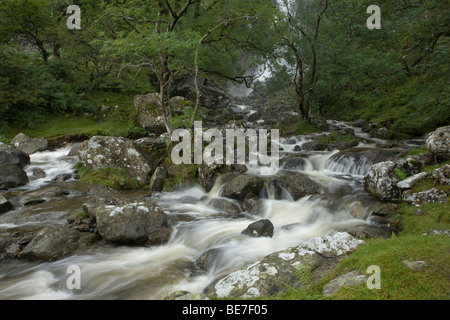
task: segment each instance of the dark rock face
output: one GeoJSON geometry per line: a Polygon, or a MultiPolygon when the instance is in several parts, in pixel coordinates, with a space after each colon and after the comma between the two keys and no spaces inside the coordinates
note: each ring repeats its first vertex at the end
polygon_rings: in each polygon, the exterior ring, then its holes
{"type": "Polygon", "coordinates": [[[71,228],[64,226],[51,226],[43,229],[36,233],[32,239],[28,244],[18,255],[19,259],[29,260],[50,261],[55,261],[73,254],[79,250],[89,247],[99,240],[97,236],[91,233],[85,233],[79,232],[71,228]]]}
{"type": "Polygon", "coordinates": [[[3,190],[23,186],[27,184],[29,180],[27,174],[20,167],[16,165],[6,164],[0,164],[0,189],[3,190]]]}
{"type": "Polygon", "coordinates": [[[16,165],[22,169],[27,165],[30,164],[30,159],[29,155],[22,151],[14,148],[8,145],[4,144],[0,142],[0,164],[3,164],[16,165]]]}
{"type": "Polygon", "coordinates": [[[244,230],[243,229],[242,234],[247,235],[253,237],[272,237],[274,232],[274,227],[270,220],[266,219],[262,219],[251,224],[244,230]]]}

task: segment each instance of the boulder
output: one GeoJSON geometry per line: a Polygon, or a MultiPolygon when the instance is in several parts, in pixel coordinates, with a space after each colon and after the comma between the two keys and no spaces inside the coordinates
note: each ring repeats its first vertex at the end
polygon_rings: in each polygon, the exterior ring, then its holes
{"type": "Polygon", "coordinates": [[[204,252],[196,259],[195,263],[199,268],[204,270],[207,271],[213,268],[214,262],[220,253],[220,249],[214,248],[208,250],[204,252]]]}
{"type": "Polygon", "coordinates": [[[409,191],[404,192],[402,196],[403,201],[412,205],[420,206],[425,203],[440,203],[444,204],[448,203],[448,197],[447,193],[441,190],[434,188],[426,190],[416,193],[409,191]]]}
{"type": "Polygon", "coordinates": [[[282,159],[280,159],[280,166],[283,170],[294,171],[298,171],[303,170],[305,166],[305,162],[304,158],[297,156],[289,156],[282,159]]]}
{"type": "Polygon", "coordinates": [[[5,190],[22,186],[26,185],[29,181],[28,177],[25,171],[17,165],[8,164],[0,163],[0,190],[5,190]]]}
{"type": "Polygon", "coordinates": [[[264,180],[260,177],[251,175],[243,174],[233,174],[227,176],[225,181],[222,187],[220,192],[220,196],[241,201],[243,201],[249,193],[260,194],[264,186],[264,180]]]}
{"type": "Polygon", "coordinates": [[[98,236],[91,233],[83,233],[66,226],[51,226],[43,229],[36,233],[29,244],[18,254],[19,259],[44,261],[55,261],[74,254],[79,250],[87,249],[98,241],[98,236]]]}
{"type": "Polygon", "coordinates": [[[211,190],[215,184],[218,178],[223,175],[228,173],[235,172],[243,173],[247,171],[247,167],[244,165],[234,165],[229,166],[224,164],[213,164],[209,165],[204,162],[198,166],[199,177],[207,192],[211,190]]]}
{"type": "Polygon", "coordinates": [[[226,215],[230,217],[238,217],[241,213],[243,211],[240,206],[238,202],[231,199],[221,198],[215,198],[211,200],[210,201],[210,205],[214,208],[220,211],[226,215]]]}
{"type": "Polygon", "coordinates": [[[20,133],[11,141],[11,145],[15,147],[15,148],[24,152],[29,155],[33,154],[40,151],[44,151],[47,150],[48,146],[48,141],[44,138],[37,139],[33,139],[29,137],[22,133],[20,133]]]}
{"type": "Polygon", "coordinates": [[[438,168],[436,169],[431,172],[431,176],[434,178],[437,183],[442,184],[450,185],[450,164],[447,164],[440,168],[438,168]]]}
{"type": "Polygon", "coordinates": [[[268,296],[288,290],[296,289],[308,284],[311,281],[319,279],[329,273],[337,264],[340,258],[346,254],[352,251],[364,241],[356,239],[347,233],[338,232],[332,235],[312,239],[303,243],[297,247],[289,248],[285,250],[273,253],[250,265],[233,272],[217,281],[206,289],[208,296],[213,298],[217,297],[222,298],[230,296],[237,298],[254,298],[268,296]]]}
{"type": "Polygon", "coordinates": [[[242,205],[244,210],[248,213],[252,214],[253,215],[258,215],[258,214],[263,206],[262,201],[258,196],[252,193],[249,193],[244,200],[242,205]]]}
{"type": "Polygon", "coordinates": [[[262,219],[251,224],[244,230],[240,233],[253,237],[273,237],[274,229],[274,227],[270,220],[266,219],[262,219]]]}
{"type": "Polygon", "coordinates": [[[139,183],[143,186],[149,183],[153,169],[153,161],[150,156],[131,140],[119,137],[110,137],[94,136],[93,138],[80,144],[78,152],[80,162],[86,167],[94,169],[98,169],[110,167],[121,168],[126,169],[131,176],[137,179],[139,183]]]}
{"type": "Polygon", "coordinates": [[[121,206],[107,205],[98,207],[95,215],[98,231],[102,238],[108,241],[119,244],[142,245],[154,244],[158,242],[163,243],[168,241],[170,233],[165,231],[170,230],[167,216],[161,208],[153,204],[143,203],[133,203],[121,206]]]}
{"type": "Polygon", "coordinates": [[[13,209],[15,207],[2,195],[0,195],[0,214],[1,214],[13,209]]]}
{"type": "Polygon", "coordinates": [[[0,142],[0,164],[3,164],[16,165],[22,169],[27,165],[30,164],[30,159],[29,155],[22,151],[0,142]]]}
{"type": "Polygon", "coordinates": [[[143,128],[154,133],[162,133],[166,131],[163,114],[161,110],[160,95],[159,93],[151,93],[146,95],[139,95],[134,98],[134,106],[137,113],[136,119],[136,123],[143,128]]]}
{"type": "Polygon", "coordinates": [[[447,127],[442,127],[437,129],[433,132],[429,133],[426,137],[426,146],[429,151],[436,156],[444,160],[450,160],[450,126],[445,126],[447,127]]]}
{"type": "Polygon", "coordinates": [[[287,185],[289,191],[294,201],[296,201],[301,198],[308,195],[319,194],[323,194],[327,191],[325,187],[311,179],[309,176],[301,172],[289,172],[275,178],[280,182],[287,185]]]}
{"type": "Polygon", "coordinates": [[[400,172],[408,177],[412,176],[421,172],[422,166],[420,162],[408,158],[404,158],[394,162],[390,161],[378,163],[371,167],[368,174],[364,177],[364,187],[366,191],[376,198],[383,201],[397,201],[400,195],[400,189],[396,184],[400,182],[399,180],[398,173],[400,172]]]}

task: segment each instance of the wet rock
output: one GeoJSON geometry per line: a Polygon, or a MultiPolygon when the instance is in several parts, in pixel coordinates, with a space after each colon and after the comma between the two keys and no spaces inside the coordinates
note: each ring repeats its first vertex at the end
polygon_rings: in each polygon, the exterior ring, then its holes
{"type": "Polygon", "coordinates": [[[338,264],[339,258],[352,251],[364,241],[358,240],[347,233],[334,233],[336,234],[324,237],[315,238],[305,242],[297,247],[288,248],[288,249],[270,254],[261,260],[238,270],[226,276],[207,288],[207,295],[213,298],[216,297],[223,298],[229,296],[243,298],[254,298],[267,296],[280,293],[293,288],[300,288],[312,281],[320,279],[331,271],[338,264]]]}
{"type": "Polygon", "coordinates": [[[398,181],[398,172],[401,172],[408,177],[420,173],[422,167],[421,163],[408,158],[404,159],[401,159],[395,162],[390,161],[378,163],[371,167],[368,174],[364,177],[364,184],[365,190],[378,199],[385,201],[397,201],[400,195],[400,189],[397,185],[398,181]]]}
{"type": "Polygon", "coordinates": [[[366,282],[366,276],[364,275],[359,275],[356,271],[352,271],[329,282],[324,286],[323,293],[324,296],[329,296],[335,293],[341,289],[342,288],[353,286],[366,282]]]}
{"type": "Polygon", "coordinates": [[[11,145],[15,147],[15,148],[24,152],[29,155],[33,154],[40,151],[45,151],[48,147],[48,142],[45,138],[35,139],[30,138],[24,134],[20,133],[11,141],[11,145]]]}
{"type": "Polygon", "coordinates": [[[71,149],[68,153],[67,156],[72,157],[76,157],[78,156],[78,152],[80,144],[81,143],[76,143],[71,149]]]}
{"type": "Polygon", "coordinates": [[[321,185],[310,178],[302,172],[290,172],[275,178],[288,186],[289,192],[293,199],[295,201],[307,195],[322,194],[326,193],[326,188],[321,185]]]}
{"type": "Polygon", "coordinates": [[[274,227],[271,221],[267,219],[262,219],[251,224],[244,230],[240,233],[253,237],[273,237],[274,229],[274,227]]]}
{"type": "Polygon", "coordinates": [[[355,148],[353,149],[343,150],[330,157],[326,164],[327,169],[334,172],[355,174],[358,175],[366,175],[374,164],[387,161],[393,161],[398,160],[402,152],[399,150],[389,150],[370,148],[355,148]]]}
{"type": "Polygon", "coordinates": [[[384,127],[383,127],[372,130],[370,133],[371,137],[384,140],[389,140],[393,138],[394,134],[392,131],[384,127]]]}
{"type": "Polygon", "coordinates": [[[440,158],[444,160],[450,160],[450,125],[445,127],[441,127],[427,135],[426,140],[426,144],[427,148],[431,153],[440,158]]]}
{"type": "Polygon", "coordinates": [[[238,202],[230,199],[220,198],[215,198],[210,201],[210,205],[214,208],[222,212],[228,216],[231,217],[238,217],[241,213],[243,211],[238,202]]]}
{"type": "Polygon", "coordinates": [[[65,226],[50,226],[38,231],[33,238],[28,244],[18,255],[19,259],[34,261],[34,260],[43,261],[55,261],[74,254],[79,250],[87,249],[98,241],[98,237],[95,235],[87,233],[82,233],[65,226]]]}
{"type": "Polygon", "coordinates": [[[434,188],[416,193],[409,191],[404,192],[402,198],[404,202],[414,205],[419,206],[425,203],[440,203],[444,204],[448,203],[448,195],[444,191],[434,188]]]}
{"type": "Polygon", "coordinates": [[[260,177],[244,174],[234,174],[227,177],[227,181],[223,185],[219,196],[242,201],[243,201],[247,195],[251,193],[256,194],[260,193],[264,186],[264,180],[260,177]]]}
{"type": "Polygon", "coordinates": [[[8,200],[2,195],[0,195],[0,214],[4,213],[13,209],[14,207],[9,200],[8,200]]]}
{"type": "Polygon", "coordinates": [[[259,213],[262,207],[262,200],[256,195],[252,193],[249,193],[246,197],[243,202],[243,209],[247,212],[251,214],[256,215],[259,213]]]}
{"type": "Polygon", "coordinates": [[[148,154],[144,151],[131,140],[119,137],[106,137],[96,136],[87,141],[81,143],[78,152],[80,161],[84,166],[95,169],[111,167],[126,169],[131,176],[137,179],[139,183],[143,186],[149,183],[151,175],[153,172],[153,161],[148,154]]]}
{"type": "Polygon", "coordinates": [[[199,177],[202,183],[206,190],[206,191],[210,191],[217,181],[219,177],[228,173],[234,172],[243,173],[247,171],[247,167],[244,165],[233,165],[229,166],[224,164],[214,164],[210,165],[203,163],[198,167],[199,177]]]}
{"type": "Polygon", "coordinates": [[[23,171],[18,165],[4,164],[0,163],[0,190],[5,190],[22,186],[26,185],[29,181],[28,177],[25,171],[23,171]]]}
{"type": "Polygon", "coordinates": [[[159,192],[163,190],[165,182],[165,178],[166,180],[168,176],[167,168],[163,166],[159,166],[155,171],[152,176],[150,180],[149,189],[151,191],[159,192]]]}
{"type": "Polygon", "coordinates": [[[34,177],[36,179],[41,179],[46,177],[46,174],[44,170],[38,167],[36,167],[32,169],[32,177],[34,177]]]}
{"type": "Polygon", "coordinates": [[[312,142],[307,142],[301,145],[302,150],[311,151],[323,151],[327,148],[327,144],[325,142],[319,141],[310,141],[312,142]]]}
{"type": "Polygon", "coordinates": [[[220,253],[220,249],[214,248],[208,250],[204,252],[196,259],[195,263],[199,268],[204,270],[206,271],[210,270],[213,266],[216,259],[220,253]]]}
{"type": "Polygon", "coordinates": [[[124,244],[145,245],[156,242],[167,242],[168,239],[167,228],[169,228],[167,216],[161,208],[151,203],[133,203],[120,206],[108,205],[97,208],[95,216],[97,223],[98,232],[105,240],[119,244],[124,244]]]}
{"type": "Polygon", "coordinates": [[[290,156],[279,160],[281,161],[280,162],[280,167],[284,170],[292,170],[296,171],[303,170],[305,166],[305,160],[301,157],[290,156]]]}

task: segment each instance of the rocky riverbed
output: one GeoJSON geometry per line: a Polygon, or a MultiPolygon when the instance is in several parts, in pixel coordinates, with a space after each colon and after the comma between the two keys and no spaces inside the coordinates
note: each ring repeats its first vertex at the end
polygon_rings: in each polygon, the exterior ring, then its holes
{"type": "MultiPolygon", "coordinates": [[[[197,170],[202,185],[186,185],[162,192],[162,186],[171,173],[148,151],[150,147],[163,148],[168,137],[164,135],[134,141],[118,137],[95,137],[78,144],[50,150],[43,139],[28,139],[22,135],[11,145],[0,144],[0,279],[0,299],[30,298],[79,299],[162,299],[177,291],[171,298],[190,297],[255,297],[279,293],[289,287],[301,287],[297,272],[300,266],[313,280],[322,277],[368,237],[390,237],[397,227],[392,221],[398,199],[413,204],[448,201],[448,193],[435,189],[412,192],[414,184],[431,176],[441,184],[449,184],[449,165],[428,173],[421,172],[424,166],[449,159],[449,128],[441,128],[424,139],[399,141],[385,140],[378,131],[363,122],[347,123],[330,121],[321,123],[322,132],[301,136],[289,135],[280,140],[281,170],[275,175],[266,175],[263,168],[252,166],[199,166],[197,170]],[[95,169],[115,166],[127,170],[143,187],[134,191],[121,191],[80,182],[75,165],[80,162],[95,169]],[[81,290],[72,290],[67,287],[67,267],[77,265],[81,271],[81,290]],[[407,151],[424,145],[431,152],[407,157],[407,151]]],[[[230,111],[242,117],[242,123],[251,128],[253,111],[251,107],[232,107],[230,111]]]]}

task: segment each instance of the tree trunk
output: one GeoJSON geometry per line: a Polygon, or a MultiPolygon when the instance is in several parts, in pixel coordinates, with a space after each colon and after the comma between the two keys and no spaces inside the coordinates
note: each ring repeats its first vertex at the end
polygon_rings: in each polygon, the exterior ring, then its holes
{"type": "Polygon", "coordinates": [[[168,56],[164,53],[160,53],[160,64],[161,70],[159,78],[160,86],[160,102],[162,110],[164,121],[166,129],[170,136],[173,132],[173,128],[171,124],[172,112],[169,101],[170,100],[169,93],[171,82],[170,77],[171,79],[170,71],[168,65],[168,56]]]}

